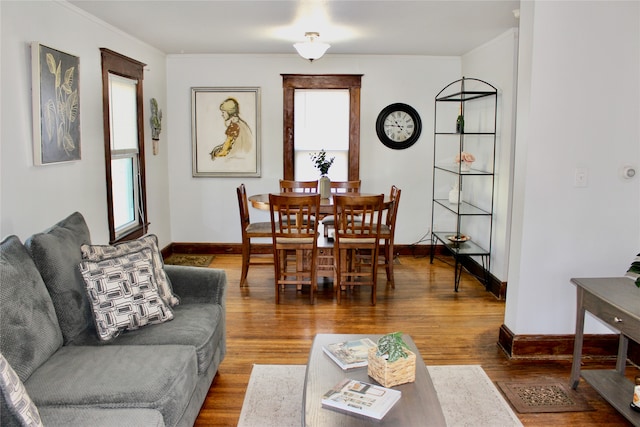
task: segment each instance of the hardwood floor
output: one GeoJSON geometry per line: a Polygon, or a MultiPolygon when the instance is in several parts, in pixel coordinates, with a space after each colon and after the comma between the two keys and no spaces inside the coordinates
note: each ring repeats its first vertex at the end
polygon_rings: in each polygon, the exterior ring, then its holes
{"type": "MultiPolygon", "coordinates": [[[[447,264],[448,258],[437,259],[432,266],[427,259],[401,256],[395,268],[396,290],[387,288],[384,273],[380,272],[376,307],[370,305],[370,288],[362,288],[344,296],[340,307],[335,303],[330,284],[320,283],[315,306],[310,305],[307,291],[297,292],[290,286],[281,297],[281,305],[274,303],[273,265],[251,266],[246,288],[239,289],[241,257],[237,255],[216,255],[210,267],[225,269],[228,277],[227,310],[227,353],[196,422],[196,426],[232,426],[237,424],[253,364],[305,364],[315,333],[384,333],[400,331],[411,335],[428,365],[480,364],[493,381],[513,381],[532,378],[553,379],[568,383],[572,361],[510,361],[497,345],[498,333],[504,314],[504,301],[499,301],[468,273],[463,274],[459,293],[453,292],[453,269],[447,264]]],[[[517,414],[525,426],[624,426],[631,425],[582,380],[578,390],[593,407],[595,411],[539,414],[517,414]]],[[[605,367],[614,369],[615,361],[585,362],[585,368],[605,367]]],[[[630,379],[639,370],[631,365],[626,372],[630,379]]]]}

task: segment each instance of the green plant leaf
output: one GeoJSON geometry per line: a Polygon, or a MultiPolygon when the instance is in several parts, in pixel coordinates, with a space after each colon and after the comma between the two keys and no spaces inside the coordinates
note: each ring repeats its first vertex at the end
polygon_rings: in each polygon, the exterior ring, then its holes
{"type": "Polygon", "coordinates": [[[408,353],[404,350],[409,348],[402,338],[403,334],[402,332],[396,332],[382,336],[377,343],[378,348],[376,354],[381,357],[387,355],[387,361],[390,363],[394,362],[400,358],[408,358],[408,353]]]}

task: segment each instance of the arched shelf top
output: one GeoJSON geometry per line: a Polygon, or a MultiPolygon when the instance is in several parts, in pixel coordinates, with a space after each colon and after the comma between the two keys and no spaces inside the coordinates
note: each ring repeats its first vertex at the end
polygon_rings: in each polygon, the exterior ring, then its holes
{"type": "Polygon", "coordinates": [[[484,97],[497,95],[497,89],[492,85],[480,79],[463,77],[462,78],[452,82],[443,88],[435,97],[436,101],[449,102],[462,102],[484,97]]]}

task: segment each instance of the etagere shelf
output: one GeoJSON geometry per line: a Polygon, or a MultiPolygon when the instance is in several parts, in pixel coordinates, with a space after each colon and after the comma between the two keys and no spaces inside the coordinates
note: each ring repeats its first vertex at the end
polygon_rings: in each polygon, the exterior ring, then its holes
{"type": "Polygon", "coordinates": [[[479,257],[484,271],[484,284],[488,287],[492,238],[495,171],[497,113],[497,89],[487,82],[477,79],[464,77],[445,86],[435,97],[433,187],[430,259],[433,263],[436,245],[442,245],[455,257],[454,291],[458,291],[462,268],[461,257],[479,257]]]}

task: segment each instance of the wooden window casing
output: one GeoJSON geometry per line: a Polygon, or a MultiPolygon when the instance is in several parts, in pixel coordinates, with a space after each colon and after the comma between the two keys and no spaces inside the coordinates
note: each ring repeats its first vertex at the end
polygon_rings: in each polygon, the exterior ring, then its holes
{"type": "Polygon", "coordinates": [[[336,74],[318,75],[282,74],[283,82],[283,163],[283,179],[294,180],[295,173],[294,126],[294,94],[296,89],[348,89],[350,97],[349,116],[349,145],[348,180],[352,181],[359,180],[360,124],[360,96],[362,75],[342,75],[336,74]]]}
{"type": "Polygon", "coordinates": [[[103,117],[105,161],[109,232],[109,242],[114,243],[135,239],[145,235],[148,228],[147,213],[145,167],[144,136],[143,79],[143,72],[145,64],[105,48],[101,48],[103,95],[103,117]],[[136,90],[137,118],[138,146],[138,171],[139,195],[137,208],[139,213],[138,223],[135,227],[128,229],[127,234],[117,235],[115,227],[112,185],[111,152],[111,137],[109,83],[109,74],[113,74],[137,81],[136,90]]]}

